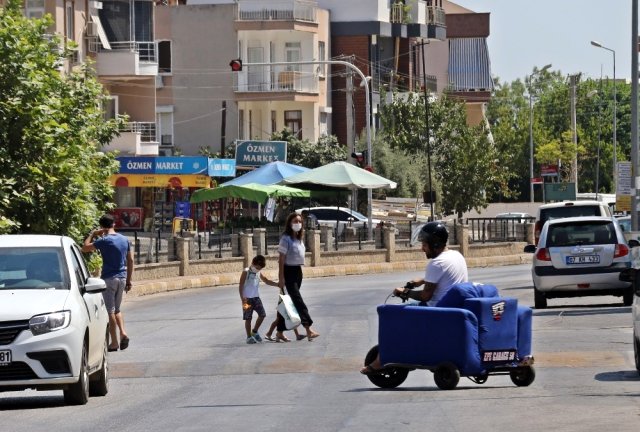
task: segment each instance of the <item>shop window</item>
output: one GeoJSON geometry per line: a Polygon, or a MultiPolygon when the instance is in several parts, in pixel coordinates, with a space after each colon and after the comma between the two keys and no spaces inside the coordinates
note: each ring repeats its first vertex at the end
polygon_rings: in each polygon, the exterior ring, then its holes
{"type": "Polygon", "coordinates": [[[115,187],[115,199],[116,207],[136,207],[136,188],[128,187],[115,187]]]}

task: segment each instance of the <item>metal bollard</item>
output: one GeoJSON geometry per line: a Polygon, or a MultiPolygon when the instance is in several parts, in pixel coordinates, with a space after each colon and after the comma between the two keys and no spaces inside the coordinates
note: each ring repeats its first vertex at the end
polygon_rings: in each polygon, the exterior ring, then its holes
{"type": "Polygon", "coordinates": [[[136,257],[136,264],[140,264],[140,243],[138,238],[137,231],[134,231],[134,249],[136,257]]]}
{"type": "Polygon", "coordinates": [[[198,234],[198,259],[202,259],[202,238],[199,232],[198,234]]]}
{"type": "Polygon", "coordinates": [[[158,263],[159,261],[160,243],[160,230],[158,230],[158,235],[156,238],[155,258],[155,262],[158,263]]]}

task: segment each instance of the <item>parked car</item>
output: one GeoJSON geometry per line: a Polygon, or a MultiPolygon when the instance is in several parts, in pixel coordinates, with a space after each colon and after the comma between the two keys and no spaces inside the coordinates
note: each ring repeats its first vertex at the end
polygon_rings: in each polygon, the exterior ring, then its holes
{"type": "Polygon", "coordinates": [[[633,343],[635,364],[638,374],[640,374],[640,247],[636,246],[632,246],[632,267],[622,272],[619,276],[620,280],[631,282],[634,293],[634,297],[632,307],[632,317],[633,343]]]}
{"type": "MultiPolygon", "coordinates": [[[[368,217],[354,210],[335,206],[328,206],[326,207],[314,207],[297,209],[296,212],[300,214],[305,210],[306,210],[316,217],[318,226],[323,225],[327,225],[335,228],[337,223],[339,223],[338,235],[341,235],[345,226],[360,228],[365,227],[368,222],[368,217]]],[[[372,224],[374,228],[379,225],[381,221],[378,219],[372,219],[372,224]]]]}
{"type": "Polygon", "coordinates": [[[86,404],[90,396],[105,396],[108,392],[108,315],[101,292],[106,289],[105,281],[91,277],[79,248],[71,238],[51,235],[0,235],[0,392],[31,389],[42,390],[63,390],[65,402],[71,404],[86,404]]]}
{"type": "Polygon", "coordinates": [[[611,212],[610,208],[605,202],[584,200],[577,201],[568,201],[541,205],[538,209],[534,231],[535,240],[535,244],[538,244],[540,234],[545,224],[548,220],[568,217],[589,216],[604,216],[611,217],[611,212]]]}
{"type": "Polygon", "coordinates": [[[506,219],[510,221],[514,221],[516,223],[523,223],[532,222],[535,218],[528,213],[520,212],[508,212],[506,213],[500,213],[495,216],[496,219],[506,219]]]}
{"type": "Polygon", "coordinates": [[[575,217],[549,220],[542,230],[537,248],[533,245],[525,246],[525,252],[535,253],[532,262],[532,277],[534,285],[534,306],[541,309],[547,307],[547,300],[552,298],[597,295],[611,295],[622,296],[624,305],[631,305],[633,298],[633,291],[629,282],[619,280],[620,272],[630,267],[631,263],[630,251],[619,225],[613,217],[591,216],[587,217],[575,217]]]}

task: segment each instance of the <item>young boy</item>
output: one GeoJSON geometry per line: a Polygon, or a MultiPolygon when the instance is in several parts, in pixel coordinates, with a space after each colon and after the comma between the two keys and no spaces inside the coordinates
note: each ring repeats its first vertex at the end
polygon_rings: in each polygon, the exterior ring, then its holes
{"type": "Polygon", "coordinates": [[[247,336],[246,344],[254,344],[258,342],[262,342],[262,338],[258,332],[258,330],[266,315],[262,302],[259,296],[259,283],[261,279],[266,284],[271,286],[278,287],[278,283],[270,280],[260,273],[262,269],[266,266],[266,259],[263,255],[258,255],[253,258],[251,266],[243,270],[239,284],[239,293],[241,298],[243,311],[243,318],[245,322],[245,328],[247,336]],[[251,327],[252,317],[254,311],[259,315],[253,328],[251,327]]]}

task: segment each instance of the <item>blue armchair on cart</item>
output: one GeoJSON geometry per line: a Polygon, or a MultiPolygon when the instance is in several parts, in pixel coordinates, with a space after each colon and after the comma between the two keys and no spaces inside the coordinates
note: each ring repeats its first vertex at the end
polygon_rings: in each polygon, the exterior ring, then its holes
{"type": "Polygon", "coordinates": [[[489,375],[508,374],[516,386],[528,386],[535,380],[531,348],[532,326],[532,308],[517,305],[517,299],[499,297],[497,289],[491,285],[465,283],[455,285],[435,307],[415,305],[382,305],[378,307],[379,323],[379,344],[370,350],[364,364],[368,364],[379,354],[383,368],[379,373],[367,375],[374,385],[385,388],[393,388],[403,383],[410,371],[417,369],[426,369],[433,372],[436,385],[442,389],[455,389],[462,375],[479,384],[485,383],[489,375]]]}

